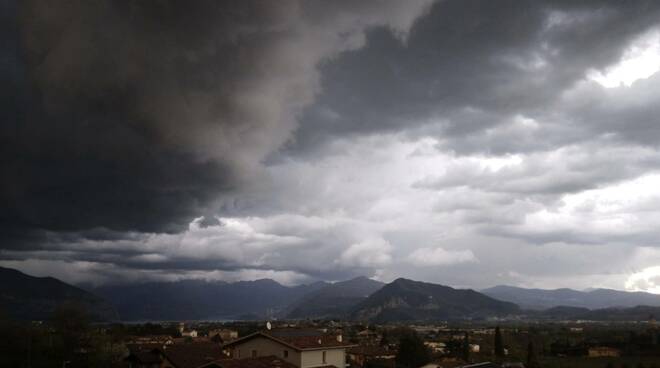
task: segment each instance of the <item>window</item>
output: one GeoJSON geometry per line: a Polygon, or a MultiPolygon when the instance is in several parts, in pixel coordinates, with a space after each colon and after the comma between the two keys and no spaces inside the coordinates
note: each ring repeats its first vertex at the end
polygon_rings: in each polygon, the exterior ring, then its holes
{"type": "Polygon", "coordinates": [[[322,354],[322,363],[325,364],[326,364],[326,351],[323,351],[322,354]]]}
{"type": "Polygon", "coordinates": [[[288,357],[288,350],[283,350],[283,357],[286,358],[288,357]]]}
{"type": "Polygon", "coordinates": [[[252,350],[252,357],[255,358],[257,357],[257,350],[252,350]]]}

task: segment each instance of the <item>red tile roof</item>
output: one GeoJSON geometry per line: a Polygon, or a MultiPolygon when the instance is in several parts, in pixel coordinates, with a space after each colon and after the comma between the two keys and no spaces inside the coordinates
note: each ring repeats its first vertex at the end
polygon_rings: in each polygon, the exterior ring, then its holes
{"type": "Polygon", "coordinates": [[[396,352],[387,350],[382,347],[378,346],[356,346],[348,349],[347,353],[356,355],[377,356],[396,356],[396,352]]]}
{"type": "Polygon", "coordinates": [[[227,357],[222,353],[222,349],[217,344],[211,343],[194,343],[167,345],[163,351],[163,355],[177,368],[197,368],[207,363],[227,357]]]}
{"type": "Polygon", "coordinates": [[[297,350],[310,350],[334,348],[347,348],[355,346],[355,345],[342,341],[339,341],[338,336],[325,334],[319,331],[314,335],[308,333],[302,334],[291,333],[287,334],[281,331],[277,331],[274,335],[268,331],[260,331],[225,344],[226,347],[236,345],[253,338],[261,336],[288,346],[297,350]]]}
{"type": "Polygon", "coordinates": [[[144,365],[160,364],[162,361],[160,354],[156,351],[137,351],[139,352],[134,352],[129,355],[125,360],[139,364],[144,365]]]}

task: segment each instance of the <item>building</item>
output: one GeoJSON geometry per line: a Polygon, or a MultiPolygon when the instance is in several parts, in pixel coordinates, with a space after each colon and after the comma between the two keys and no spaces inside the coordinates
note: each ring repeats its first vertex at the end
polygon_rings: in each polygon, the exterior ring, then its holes
{"type": "Polygon", "coordinates": [[[383,348],[383,347],[370,345],[372,346],[358,346],[352,347],[347,350],[348,357],[351,363],[351,366],[363,367],[368,362],[373,362],[377,361],[381,365],[387,360],[394,360],[396,357],[396,353],[383,348]]]}
{"type": "Polygon", "coordinates": [[[363,346],[366,345],[375,345],[379,344],[382,337],[379,333],[373,330],[369,329],[365,329],[356,333],[355,338],[359,344],[363,346]]]}
{"type": "Polygon", "coordinates": [[[147,344],[166,345],[170,345],[174,343],[174,339],[168,335],[150,335],[146,336],[131,336],[126,339],[126,344],[147,344]]]}
{"type": "Polygon", "coordinates": [[[277,357],[299,368],[324,367],[333,366],[337,368],[346,368],[346,349],[356,346],[343,341],[342,335],[329,335],[316,330],[302,329],[280,329],[278,330],[269,330],[257,332],[223,345],[231,358],[238,359],[249,357],[253,358],[269,356],[277,357]]]}
{"type": "Polygon", "coordinates": [[[588,356],[591,357],[618,357],[621,355],[621,351],[618,349],[610,347],[606,347],[602,346],[600,347],[592,347],[588,349],[588,356]]]}
{"type": "Polygon", "coordinates": [[[194,343],[166,345],[161,346],[157,345],[147,344],[133,345],[129,346],[129,355],[124,360],[127,364],[128,368],[199,368],[217,360],[226,358],[221,349],[217,344],[205,342],[206,343],[194,343]]]}
{"type": "Polygon", "coordinates": [[[181,332],[181,336],[184,337],[189,337],[194,338],[198,337],[198,335],[197,331],[193,329],[194,330],[188,330],[181,332]]]}
{"type": "Polygon", "coordinates": [[[208,337],[213,339],[217,336],[218,339],[224,343],[226,343],[234,340],[238,338],[238,332],[234,330],[226,329],[213,329],[215,330],[210,330],[208,333],[208,337]]]}
{"type": "Polygon", "coordinates": [[[446,349],[446,345],[444,342],[426,341],[425,340],[424,345],[427,346],[432,352],[441,354],[445,353],[446,349]]]}
{"type": "Polygon", "coordinates": [[[128,368],[172,368],[174,367],[163,354],[161,348],[154,348],[147,350],[142,350],[130,351],[128,356],[124,358],[124,362],[128,368]]]}

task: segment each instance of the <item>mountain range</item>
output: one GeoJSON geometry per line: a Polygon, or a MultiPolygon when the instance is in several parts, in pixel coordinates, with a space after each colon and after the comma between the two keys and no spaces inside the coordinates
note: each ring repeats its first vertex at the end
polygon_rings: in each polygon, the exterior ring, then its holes
{"type": "Polygon", "coordinates": [[[99,321],[118,320],[119,316],[115,308],[107,301],[93,294],[63,282],[51,277],[33,277],[16,270],[0,267],[0,311],[15,319],[22,320],[45,320],[51,317],[59,306],[69,303],[73,303],[85,309],[92,320],[99,321]]]}
{"type": "Polygon", "coordinates": [[[560,306],[593,309],[634,307],[639,305],[654,306],[660,306],[660,295],[642,292],[627,292],[608,289],[594,289],[587,291],[581,291],[565,288],[552,290],[538,289],[531,289],[509,286],[498,286],[487,289],[481,290],[482,293],[489,296],[497,299],[514,303],[525,309],[542,310],[560,306]]]}
{"type": "Polygon", "coordinates": [[[242,281],[231,283],[219,281],[187,280],[172,282],[156,282],[125,285],[111,285],[94,288],[93,292],[113,302],[124,320],[199,320],[258,319],[273,318],[281,315],[291,303],[299,300],[305,296],[328,285],[325,281],[292,287],[282,285],[271,279],[261,279],[253,281],[242,281]]]}
{"type": "Polygon", "coordinates": [[[49,318],[59,305],[72,302],[84,307],[96,321],[123,320],[128,321],[262,319],[280,318],[293,319],[337,318],[377,322],[450,320],[514,316],[522,318],[555,320],[568,319],[603,320],[645,320],[660,314],[660,296],[648,293],[597,289],[586,291],[567,289],[548,290],[498,286],[480,292],[400,278],[388,284],[362,277],[335,283],[321,282],[289,287],[269,279],[233,282],[192,280],[100,286],[87,291],[50,277],[32,277],[12,269],[0,268],[0,312],[21,320],[41,320],[49,318]]]}

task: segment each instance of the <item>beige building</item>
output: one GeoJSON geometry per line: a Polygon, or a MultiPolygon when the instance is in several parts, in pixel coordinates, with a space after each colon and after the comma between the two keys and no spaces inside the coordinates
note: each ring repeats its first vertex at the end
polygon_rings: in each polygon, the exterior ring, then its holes
{"type": "Polygon", "coordinates": [[[270,330],[257,332],[223,345],[224,350],[234,359],[274,356],[294,365],[299,368],[326,367],[346,368],[346,349],[354,346],[343,341],[342,335],[327,335],[315,330],[283,329],[279,330],[270,330]]]}
{"type": "Polygon", "coordinates": [[[208,337],[210,337],[219,336],[224,343],[229,342],[238,338],[238,332],[234,330],[226,329],[213,329],[215,330],[210,330],[208,333],[208,337]]]}
{"type": "Polygon", "coordinates": [[[602,347],[593,347],[589,348],[588,352],[588,356],[591,357],[618,357],[621,355],[621,351],[619,349],[608,347],[604,347],[600,346],[602,347]]]}

